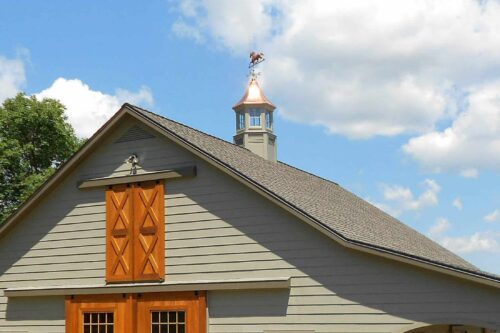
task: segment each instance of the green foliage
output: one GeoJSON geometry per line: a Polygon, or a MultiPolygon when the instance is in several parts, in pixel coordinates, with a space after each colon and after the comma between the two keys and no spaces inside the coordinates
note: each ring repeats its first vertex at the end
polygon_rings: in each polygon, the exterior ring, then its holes
{"type": "Polygon", "coordinates": [[[77,138],[72,127],[67,121],[65,114],[65,107],[58,101],[51,99],[37,100],[36,96],[28,97],[20,92],[15,98],[7,99],[0,108],[0,224],[54,172],[60,164],[70,157],[81,145],[84,141],[77,138]]]}

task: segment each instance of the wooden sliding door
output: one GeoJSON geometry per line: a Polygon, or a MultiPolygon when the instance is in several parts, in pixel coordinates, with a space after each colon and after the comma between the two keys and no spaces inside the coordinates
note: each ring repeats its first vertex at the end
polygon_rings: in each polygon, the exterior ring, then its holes
{"type": "Polygon", "coordinates": [[[133,322],[131,317],[126,315],[132,311],[132,305],[131,298],[126,295],[84,295],[86,296],[71,297],[67,298],[66,305],[66,333],[136,333],[132,328],[133,322]]]}
{"type": "Polygon", "coordinates": [[[123,294],[111,295],[90,295],[67,297],[66,304],[66,333],[73,333],[206,333],[206,292],[175,292],[170,293],[123,294]]]}
{"type": "Polygon", "coordinates": [[[206,333],[206,304],[205,293],[186,292],[171,294],[167,293],[163,294],[145,294],[137,304],[137,324],[140,332],[161,333],[206,333]]]}

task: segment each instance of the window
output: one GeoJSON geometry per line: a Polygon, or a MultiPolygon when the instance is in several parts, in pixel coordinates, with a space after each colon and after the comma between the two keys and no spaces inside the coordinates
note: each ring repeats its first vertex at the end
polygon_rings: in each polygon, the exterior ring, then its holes
{"type": "Polygon", "coordinates": [[[245,114],[241,112],[238,112],[237,115],[237,129],[239,130],[244,128],[245,126],[245,114]]]}
{"type": "Polygon", "coordinates": [[[185,333],[186,329],[185,311],[151,311],[151,333],[185,333]]]}
{"type": "Polygon", "coordinates": [[[164,260],[165,253],[164,242],[164,187],[163,182],[152,182],[109,186],[106,192],[106,218],[107,222],[106,259],[106,282],[154,281],[163,280],[165,267],[164,260]]]}
{"type": "Polygon", "coordinates": [[[252,109],[251,111],[250,109],[250,126],[253,127],[260,127],[261,125],[260,110],[256,109],[252,109]]]}
{"type": "Polygon", "coordinates": [[[83,314],[83,333],[114,333],[114,312],[97,312],[91,313],[87,312],[83,314]]]}
{"type": "Polygon", "coordinates": [[[272,125],[273,121],[272,113],[270,112],[266,112],[266,128],[271,129],[272,129],[272,125]]]}

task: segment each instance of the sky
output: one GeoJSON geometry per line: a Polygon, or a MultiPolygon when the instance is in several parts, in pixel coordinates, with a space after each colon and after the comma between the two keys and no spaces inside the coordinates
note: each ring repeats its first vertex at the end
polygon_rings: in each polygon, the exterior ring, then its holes
{"type": "Polygon", "coordinates": [[[80,137],[88,137],[127,101],[229,141],[235,131],[235,117],[231,108],[243,94],[248,80],[248,53],[253,50],[264,52],[266,60],[261,66],[259,80],[266,94],[276,106],[275,129],[278,136],[278,159],[336,182],[486,271],[500,274],[500,72],[500,0],[385,1],[313,1],[258,0],[112,1],[50,1],[22,0],[0,2],[0,102],[22,91],[29,95],[59,99],[67,108],[68,119],[80,137]]]}

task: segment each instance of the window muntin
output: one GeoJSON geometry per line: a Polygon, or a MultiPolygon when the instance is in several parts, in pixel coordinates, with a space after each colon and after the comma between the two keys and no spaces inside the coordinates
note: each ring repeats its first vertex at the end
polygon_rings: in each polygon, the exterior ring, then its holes
{"type": "Polygon", "coordinates": [[[271,129],[272,129],[273,121],[273,117],[271,112],[266,112],[266,128],[271,129]]]}
{"type": "Polygon", "coordinates": [[[186,333],[186,316],[184,311],[151,311],[151,333],[186,333]]]}
{"type": "Polygon", "coordinates": [[[253,127],[261,127],[261,118],[260,114],[261,114],[260,110],[256,109],[251,109],[250,112],[250,126],[253,127]]]}
{"type": "Polygon", "coordinates": [[[244,129],[245,125],[245,114],[242,112],[238,112],[237,115],[237,129],[240,130],[240,129],[244,129]]]}
{"type": "Polygon", "coordinates": [[[83,312],[83,333],[114,333],[114,312],[83,312]]]}

